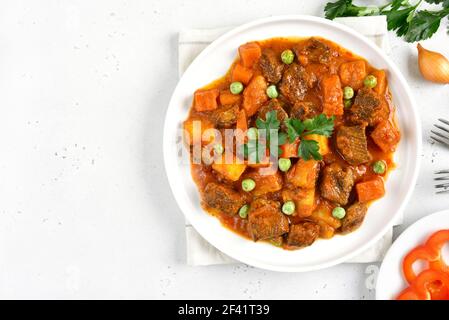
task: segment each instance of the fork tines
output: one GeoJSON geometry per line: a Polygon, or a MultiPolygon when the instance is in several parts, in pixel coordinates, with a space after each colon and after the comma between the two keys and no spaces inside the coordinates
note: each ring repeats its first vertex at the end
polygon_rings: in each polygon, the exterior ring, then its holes
{"type": "MultiPolygon", "coordinates": [[[[433,179],[436,181],[449,181],[449,170],[438,170],[440,171],[435,171],[435,175],[437,175],[438,176],[433,179]]],[[[449,191],[449,182],[444,182],[446,183],[440,183],[436,185],[435,184],[435,188],[437,189],[437,194],[442,193],[448,193],[449,191]]]]}
{"type": "Polygon", "coordinates": [[[439,131],[435,130],[431,130],[432,136],[431,134],[431,139],[447,146],[449,146],[449,121],[441,118],[437,120],[443,124],[434,124],[435,129],[436,128],[440,130],[439,131]]]}

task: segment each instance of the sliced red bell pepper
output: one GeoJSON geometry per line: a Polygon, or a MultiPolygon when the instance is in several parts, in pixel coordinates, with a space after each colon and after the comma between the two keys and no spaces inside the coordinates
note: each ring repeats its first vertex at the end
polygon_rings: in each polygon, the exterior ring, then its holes
{"type": "Polygon", "coordinates": [[[428,285],[428,289],[431,295],[431,300],[448,300],[449,298],[449,288],[445,286],[439,281],[434,281],[436,282],[433,282],[428,285]]]}
{"type": "Polygon", "coordinates": [[[444,272],[449,273],[449,267],[444,261],[442,256],[441,251],[443,247],[449,240],[449,230],[441,230],[436,232],[427,240],[426,245],[431,251],[438,252],[439,258],[434,261],[430,262],[430,266],[432,269],[439,270],[444,272]]]}
{"type": "Polygon", "coordinates": [[[419,300],[419,298],[416,292],[410,287],[408,287],[402,291],[398,296],[396,299],[397,300],[419,300]]]}
{"type": "Polygon", "coordinates": [[[429,289],[432,284],[436,282],[440,282],[443,287],[449,288],[449,275],[443,272],[436,270],[431,269],[427,269],[419,274],[413,282],[411,286],[418,297],[422,300],[429,300],[432,298],[431,293],[429,289]]]}
{"type": "Polygon", "coordinates": [[[416,275],[413,269],[413,265],[416,261],[421,260],[427,261],[429,264],[429,266],[432,261],[436,261],[440,256],[439,252],[435,252],[434,250],[429,250],[426,246],[422,245],[415,248],[406,255],[403,261],[403,271],[406,281],[410,284],[416,279],[416,275]]]}

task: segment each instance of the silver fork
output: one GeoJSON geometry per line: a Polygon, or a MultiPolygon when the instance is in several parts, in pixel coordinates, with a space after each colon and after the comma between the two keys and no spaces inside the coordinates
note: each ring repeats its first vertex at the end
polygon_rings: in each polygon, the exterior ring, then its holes
{"type": "MultiPolygon", "coordinates": [[[[436,181],[448,181],[449,179],[449,170],[442,170],[438,171],[435,171],[435,175],[437,175],[438,176],[433,179],[436,181]]],[[[446,183],[440,183],[434,186],[437,190],[436,192],[437,194],[441,193],[445,193],[449,192],[449,182],[444,182],[446,183]]]]}
{"type": "Polygon", "coordinates": [[[444,119],[439,118],[441,119],[437,119],[444,125],[438,124],[434,124],[434,128],[435,127],[441,131],[431,130],[431,133],[435,135],[434,137],[432,134],[430,138],[438,142],[447,146],[449,146],[449,121],[444,119]]]}

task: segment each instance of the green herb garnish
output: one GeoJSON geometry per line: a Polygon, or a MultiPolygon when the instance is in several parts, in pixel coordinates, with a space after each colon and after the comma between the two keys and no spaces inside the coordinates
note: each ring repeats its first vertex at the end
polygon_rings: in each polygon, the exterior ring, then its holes
{"type": "MultiPolygon", "coordinates": [[[[266,113],[265,120],[258,118],[256,120],[256,125],[259,131],[257,135],[258,139],[249,139],[247,143],[243,145],[243,154],[245,158],[257,163],[266,155],[266,150],[270,148],[270,141],[276,133],[277,135],[278,156],[282,155],[282,151],[279,147],[288,141],[292,142],[297,138],[302,138],[298,148],[298,156],[308,161],[312,158],[316,160],[321,160],[322,156],[319,152],[319,146],[317,141],[303,139],[305,136],[314,134],[329,137],[331,136],[334,128],[334,124],[335,116],[327,117],[323,113],[313,118],[303,121],[293,118],[286,119],[284,122],[287,132],[281,131],[281,123],[277,118],[276,110],[266,113]]],[[[274,155],[271,149],[270,154],[274,155]]]]}
{"type": "MultiPolygon", "coordinates": [[[[302,138],[308,135],[315,134],[330,137],[333,133],[335,116],[327,117],[323,113],[313,118],[302,121],[298,119],[290,118],[285,120],[289,141],[292,142],[297,138],[302,138]]],[[[298,156],[305,160],[309,160],[312,158],[316,160],[321,160],[322,156],[319,152],[319,146],[317,141],[311,140],[301,139],[298,149],[298,156]]]]}
{"type": "MultiPolygon", "coordinates": [[[[252,162],[259,163],[261,159],[266,155],[266,150],[270,148],[270,141],[273,136],[277,133],[277,145],[279,146],[286,143],[287,139],[287,135],[285,132],[281,132],[280,129],[281,122],[277,118],[277,111],[273,110],[266,113],[265,120],[258,118],[256,120],[256,126],[259,131],[257,135],[255,135],[261,139],[249,139],[247,143],[243,145],[243,154],[245,158],[251,160],[252,162]]],[[[278,156],[283,152],[278,146],[278,156]]],[[[270,154],[274,154],[273,150],[270,149],[270,154]]]]}
{"type": "Polygon", "coordinates": [[[427,10],[417,10],[423,0],[417,1],[414,5],[407,0],[393,0],[382,6],[358,6],[353,4],[351,0],[339,0],[327,3],[324,10],[326,18],[331,20],[337,17],[362,16],[386,15],[387,19],[388,30],[395,31],[398,36],[403,36],[407,42],[413,42],[430,38],[438,29],[443,18],[449,15],[449,0],[425,0],[427,3],[441,5],[440,9],[431,11],[427,10]]]}

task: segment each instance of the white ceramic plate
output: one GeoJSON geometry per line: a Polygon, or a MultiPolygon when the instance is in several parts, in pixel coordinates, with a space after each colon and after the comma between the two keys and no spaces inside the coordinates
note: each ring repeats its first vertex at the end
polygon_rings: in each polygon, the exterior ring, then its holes
{"type": "MultiPolygon", "coordinates": [[[[378,276],[376,288],[376,299],[383,300],[395,299],[398,294],[407,286],[402,274],[402,263],[403,259],[407,253],[417,246],[424,243],[430,235],[439,230],[444,229],[449,229],[449,209],[432,214],[421,219],[416,222],[404,231],[393,244],[387,253],[384,259],[378,276]]],[[[443,257],[449,257],[449,246],[443,247],[443,257]]],[[[415,271],[419,271],[419,262],[417,262],[418,269],[415,271]]]]}
{"type": "Polygon", "coordinates": [[[395,219],[402,211],[414,187],[419,167],[419,157],[421,145],[421,130],[416,109],[409,87],[397,68],[381,50],[364,37],[347,27],[321,18],[295,15],[273,17],[255,21],[236,28],[217,39],[202,52],[189,67],[179,82],[170,101],[165,120],[163,148],[166,171],[172,191],[179,206],[187,218],[204,239],[226,254],[247,264],[266,269],[281,271],[306,271],[328,267],[345,261],[365,250],[383,235],[392,225],[395,219]],[[330,240],[319,240],[307,248],[295,251],[286,251],[262,242],[256,243],[243,238],[223,227],[217,219],[209,215],[201,209],[199,194],[191,177],[189,164],[186,155],[180,159],[179,155],[181,146],[178,135],[182,122],[186,119],[194,91],[220,77],[225,73],[235,58],[239,45],[250,41],[289,36],[301,37],[320,36],[331,40],[368,60],[374,67],[388,70],[389,85],[397,108],[398,119],[402,135],[395,157],[397,168],[389,177],[386,187],[386,196],[372,205],[361,228],[349,235],[335,237],[330,240]]]}

